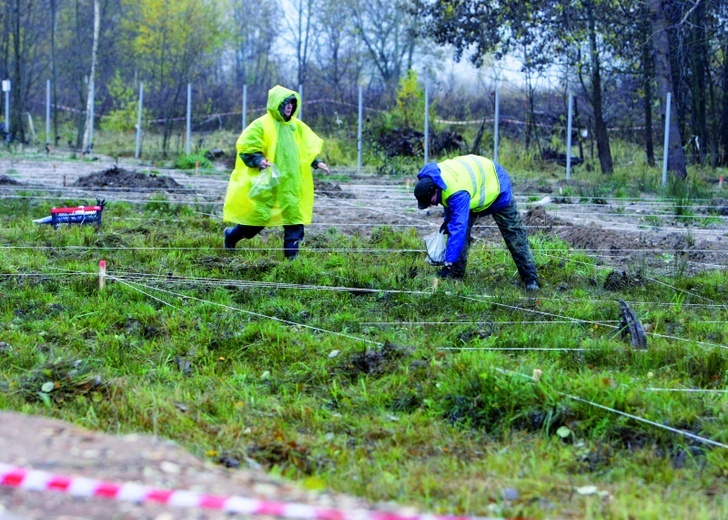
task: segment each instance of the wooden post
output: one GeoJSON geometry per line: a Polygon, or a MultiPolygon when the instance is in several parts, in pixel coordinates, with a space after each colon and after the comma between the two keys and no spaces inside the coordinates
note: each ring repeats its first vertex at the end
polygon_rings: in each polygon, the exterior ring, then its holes
{"type": "Polygon", "coordinates": [[[105,286],[106,268],[106,261],[104,260],[100,260],[99,265],[99,290],[103,290],[105,286]]]}

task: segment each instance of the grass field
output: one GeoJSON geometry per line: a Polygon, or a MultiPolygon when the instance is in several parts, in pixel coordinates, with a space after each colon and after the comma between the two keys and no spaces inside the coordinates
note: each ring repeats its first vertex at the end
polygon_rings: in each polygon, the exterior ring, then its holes
{"type": "Polygon", "coordinates": [[[365,236],[330,229],[308,235],[303,251],[294,263],[283,260],[279,232],[265,233],[234,252],[221,249],[222,223],[202,208],[157,200],[142,204],[113,203],[102,228],[36,226],[32,220],[71,200],[51,201],[34,192],[3,199],[0,211],[0,408],[56,417],[106,432],[149,432],[176,440],[198,456],[226,465],[257,463],[313,489],[333,489],[379,501],[394,501],[438,513],[556,518],[728,518],[728,320],[726,270],[707,270],[693,275],[639,272],[639,282],[611,290],[603,288],[610,269],[551,236],[531,236],[543,287],[535,296],[520,289],[510,257],[500,244],[478,244],[473,250],[466,282],[436,281],[423,260],[422,243],[415,231],[382,226],[365,236]],[[648,332],[648,349],[635,351],[619,331],[619,298],[629,303],[648,332]],[[104,289],[100,289],[98,263],[103,258],[108,264],[104,289]]]}

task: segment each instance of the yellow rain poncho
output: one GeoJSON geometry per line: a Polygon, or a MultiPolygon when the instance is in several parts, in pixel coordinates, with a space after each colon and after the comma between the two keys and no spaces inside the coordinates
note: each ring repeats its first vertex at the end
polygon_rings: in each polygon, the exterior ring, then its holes
{"type": "Polygon", "coordinates": [[[235,167],[230,178],[223,210],[223,221],[252,226],[273,226],[311,223],[313,208],[313,189],[312,164],[321,150],[323,142],[309,127],[297,118],[301,101],[298,93],[278,85],[269,90],[267,105],[267,114],[253,121],[242,133],[236,143],[237,154],[235,167]],[[259,175],[271,175],[274,169],[248,168],[239,154],[250,154],[262,151],[263,156],[275,165],[280,173],[277,185],[251,196],[250,190],[259,175]],[[279,111],[279,105],[292,95],[296,97],[296,106],[291,118],[287,123],[279,111]]]}

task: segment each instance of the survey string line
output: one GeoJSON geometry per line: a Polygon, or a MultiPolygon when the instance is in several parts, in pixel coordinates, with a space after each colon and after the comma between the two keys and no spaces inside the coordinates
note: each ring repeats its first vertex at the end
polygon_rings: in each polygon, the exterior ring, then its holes
{"type": "Polygon", "coordinates": [[[555,347],[553,348],[545,347],[474,347],[440,347],[436,350],[449,351],[530,351],[565,352],[584,351],[589,350],[584,348],[565,348],[555,347]]]}
{"type": "Polygon", "coordinates": [[[174,308],[175,310],[182,311],[182,309],[143,290],[136,287],[131,283],[129,283],[119,278],[113,278],[113,279],[126,286],[134,290],[139,292],[152,299],[170,307],[174,308]]]}
{"type": "MultiPolygon", "coordinates": [[[[495,320],[493,321],[401,321],[379,322],[359,322],[361,325],[374,326],[380,325],[385,326],[398,326],[402,325],[415,326],[448,325],[521,325],[556,324],[574,324],[574,320],[525,320],[521,321],[515,320],[495,320]]],[[[605,320],[604,323],[614,324],[618,324],[619,320],[605,320]]]]}
{"type": "MultiPolygon", "coordinates": [[[[381,346],[383,344],[372,340],[338,332],[324,329],[305,324],[295,322],[273,316],[269,316],[244,309],[207,300],[188,295],[173,292],[162,288],[146,286],[137,282],[128,282],[150,290],[154,290],[169,294],[182,299],[187,299],[237,312],[241,312],[250,316],[254,316],[258,318],[271,320],[291,326],[305,328],[313,331],[337,336],[365,343],[381,346]]],[[[115,280],[118,278],[107,274],[107,278],[115,280]]]]}
{"type": "MultiPolygon", "coordinates": [[[[389,292],[402,294],[429,295],[435,294],[430,290],[406,290],[375,288],[367,288],[343,286],[327,286],[304,284],[283,284],[279,282],[272,282],[250,281],[235,279],[200,278],[181,275],[156,274],[124,271],[115,271],[125,276],[153,280],[166,283],[177,283],[182,284],[191,282],[208,285],[221,286],[236,285],[257,288],[267,288],[278,287],[295,289],[300,288],[321,290],[322,291],[331,290],[356,293],[360,292],[383,293],[389,292]]],[[[633,305],[643,305],[668,307],[673,306],[713,309],[723,309],[727,306],[718,304],[713,305],[699,304],[646,301],[629,301],[633,305]]],[[[0,273],[0,277],[55,277],[67,274],[74,274],[86,276],[96,276],[99,272],[77,271],[66,271],[62,273],[0,273]]],[[[597,303],[613,303],[615,300],[563,298],[551,299],[558,302],[579,303],[588,302],[597,303]]],[[[701,323],[723,323],[719,320],[714,322],[707,320],[701,320],[701,323]]],[[[519,299],[532,300],[532,297],[523,296],[519,299]]],[[[568,318],[565,322],[573,323],[574,319],[568,318]]],[[[609,320],[603,320],[597,323],[609,323],[609,320]]]]}
{"type": "MultiPolygon", "coordinates": [[[[594,407],[644,423],[697,441],[701,443],[728,449],[728,445],[682,430],[660,423],[629,413],[625,412],[576,396],[560,391],[554,390],[560,395],[576,401],[584,403],[594,407]]],[[[507,375],[516,376],[528,379],[533,381],[533,377],[513,371],[496,367],[492,367],[496,370],[507,375]]]]}
{"type": "MultiPolygon", "coordinates": [[[[232,253],[244,251],[259,251],[264,252],[280,250],[280,246],[264,247],[238,246],[233,252],[221,246],[217,247],[206,246],[201,247],[117,246],[56,246],[16,245],[0,244],[0,250],[5,249],[47,250],[110,251],[122,251],[126,250],[135,251],[141,250],[160,251],[224,251],[232,253]]],[[[337,247],[333,248],[317,247],[303,247],[302,251],[309,253],[337,252],[344,253],[426,253],[426,249],[409,249],[401,248],[393,249],[371,248],[353,248],[337,247]]],[[[536,249],[535,252],[544,256],[555,259],[562,259],[572,263],[576,263],[599,270],[613,270],[614,266],[597,266],[583,261],[557,255],[551,255],[547,251],[563,251],[557,248],[549,248],[545,249],[536,249]]],[[[635,252],[658,252],[665,253],[663,249],[656,248],[654,249],[625,249],[616,251],[635,252]]],[[[707,249],[703,250],[691,250],[691,252],[720,253],[728,251],[728,249],[707,249]]],[[[572,249],[567,252],[578,253],[601,252],[597,249],[586,249],[582,250],[572,249]]],[[[492,251],[488,248],[477,248],[473,251],[492,251]]],[[[496,252],[505,254],[508,252],[498,247],[496,252]]],[[[618,257],[618,255],[601,254],[597,256],[607,256],[618,257]]]]}
{"type": "Polygon", "coordinates": [[[685,388],[661,388],[649,387],[645,389],[646,391],[661,392],[673,392],[696,393],[728,393],[728,389],[707,389],[685,388]]]}
{"type": "MultiPolygon", "coordinates": [[[[533,313],[557,318],[575,323],[583,323],[612,328],[611,324],[599,321],[575,318],[547,312],[494,302],[490,300],[486,301],[472,297],[459,296],[464,299],[478,302],[487,303],[517,311],[527,313],[533,313]]],[[[728,350],[727,346],[714,343],[650,332],[648,335],[665,339],[683,342],[687,342],[708,347],[715,347],[728,350]]],[[[423,291],[396,291],[400,293],[405,293],[430,296],[434,293],[423,291]]],[[[278,318],[270,317],[274,319],[293,325],[297,325],[305,327],[311,327],[304,324],[300,324],[296,322],[289,322],[278,318]]],[[[386,290],[382,290],[368,289],[367,292],[386,292],[386,290]]],[[[239,310],[243,312],[249,312],[253,315],[258,316],[266,316],[241,309],[240,309],[239,310]]],[[[335,334],[341,334],[346,337],[350,336],[332,331],[326,331],[335,334]]],[[[358,288],[349,288],[348,291],[358,291],[358,288]]],[[[161,291],[166,291],[165,289],[157,288],[152,288],[161,291]]],[[[216,303],[197,299],[203,301],[216,305],[216,303]]],[[[161,277],[161,281],[167,281],[167,280],[161,277]]],[[[138,284],[145,287],[149,286],[138,284]]],[[[357,339],[361,338],[351,337],[357,339]]]]}
{"type": "MultiPolygon", "coordinates": [[[[696,293],[682,289],[676,287],[651,276],[645,275],[644,278],[655,283],[669,288],[676,292],[689,295],[707,301],[720,307],[726,307],[726,306],[718,304],[713,299],[705,297],[696,293]]],[[[547,255],[546,256],[563,261],[567,261],[588,266],[591,265],[578,260],[573,260],[567,257],[563,257],[555,255],[547,255]]],[[[611,267],[601,266],[592,266],[598,270],[611,270],[611,267]]]]}
{"type": "MultiPolygon", "coordinates": [[[[555,317],[562,319],[570,319],[577,323],[590,323],[595,325],[606,326],[599,322],[591,320],[585,320],[577,318],[573,318],[553,313],[504,304],[492,301],[488,301],[483,303],[489,303],[493,305],[508,308],[526,313],[540,314],[541,315],[555,317]]],[[[645,332],[646,335],[683,342],[685,342],[708,347],[713,347],[728,350],[728,346],[719,344],[684,338],[669,335],[665,335],[652,332],[645,332]]],[[[462,298],[477,301],[482,301],[472,297],[461,296],[462,298]]]]}

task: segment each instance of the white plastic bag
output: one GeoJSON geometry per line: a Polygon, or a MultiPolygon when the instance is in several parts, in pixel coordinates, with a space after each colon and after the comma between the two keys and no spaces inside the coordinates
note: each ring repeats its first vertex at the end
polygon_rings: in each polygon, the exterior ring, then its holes
{"type": "Polygon", "coordinates": [[[426,262],[431,265],[442,265],[445,260],[445,255],[447,247],[447,235],[443,231],[424,236],[424,239],[427,251],[427,255],[426,262]]]}
{"type": "Polygon", "coordinates": [[[257,198],[279,185],[280,179],[280,171],[275,164],[271,164],[268,168],[263,169],[257,176],[253,178],[252,184],[249,191],[249,196],[252,198],[257,198]]]}

